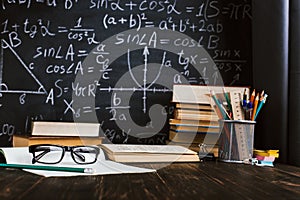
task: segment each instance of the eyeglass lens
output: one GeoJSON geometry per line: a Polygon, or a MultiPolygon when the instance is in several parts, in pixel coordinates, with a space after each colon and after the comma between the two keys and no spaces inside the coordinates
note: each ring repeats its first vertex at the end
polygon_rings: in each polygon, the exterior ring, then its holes
{"type": "Polygon", "coordinates": [[[64,151],[62,147],[56,146],[43,145],[39,146],[35,146],[37,147],[34,149],[34,159],[36,162],[53,164],[61,161],[64,155],[64,151]]]}
{"type": "Polygon", "coordinates": [[[80,164],[84,164],[91,163],[95,162],[97,158],[98,152],[95,148],[82,146],[83,147],[73,147],[71,156],[72,155],[75,162],[80,164]]]}

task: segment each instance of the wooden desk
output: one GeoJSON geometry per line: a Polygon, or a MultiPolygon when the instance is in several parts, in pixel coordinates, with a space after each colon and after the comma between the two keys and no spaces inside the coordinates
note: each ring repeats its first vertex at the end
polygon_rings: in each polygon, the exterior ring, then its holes
{"type": "Polygon", "coordinates": [[[35,175],[16,169],[0,169],[0,199],[23,199],[21,200],[32,199],[50,200],[57,199],[70,199],[74,200],[79,199],[89,200],[98,199],[172,199],[267,199],[300,199],[300,168],[280,164],[276,164],[275,168],[267,167],[261,167],[239,164],[232,164],[210,161],[202,163],[179,163],[173,164],[161,169],[154,173],[95,176],[74,177],[62,178],[46,178],[35,175]]]}

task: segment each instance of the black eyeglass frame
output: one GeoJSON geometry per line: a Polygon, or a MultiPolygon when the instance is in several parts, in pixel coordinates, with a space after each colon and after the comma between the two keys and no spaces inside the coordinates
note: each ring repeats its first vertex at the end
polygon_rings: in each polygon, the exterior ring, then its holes
{"type": "MultiPolygon", "coordinates": [[[[32,164],[36,163],[49,164],[56,164],[61,162],[65,155],[65,152],[70,152],[72,158],[75,163],[83,165],[96,163],[98,155],[100,154],[100,150],[98,147],[94,146],[64,146],[60,145],[44,144],[37,144],[35,145],[30,145],[29,148],[29,153],[32,153],[33,157],[32,160],[32,164]],[[43,146],[55,147],[63,149],[62,150],[62,154],[60,159],[56,162],[44,162],[40,161],[37,159],[35,158],[39,155],[36,156],[37,150],[36,152],[36,148],[41,147],[43,146]],[[95,149],[95,158],[93,161],[89,162],[78,162],[76,158],[75,159],[75,155],[80,158],[83,155],[81,155],[74,151],[75,148],[79,148],[81,147],[85,147],[92,148],[94,151],[95,149]]],[[[46,153],[48,153],[47,151],[46,153]]]]}

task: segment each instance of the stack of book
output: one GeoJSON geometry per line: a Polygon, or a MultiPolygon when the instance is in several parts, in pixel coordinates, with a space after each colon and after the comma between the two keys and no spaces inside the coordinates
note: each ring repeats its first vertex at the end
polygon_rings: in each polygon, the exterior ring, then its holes
{"type": "Polygon", "coordinates": [[[176,144],[184,146],[188,146],[192,149],[196,151],[200,151],[200,144],[204,144],[207,146],[212,146],[211,150],[217,158],[217,144],[219,136],[219,119],[215,111],[211,105],[211,99],[209,95],[209,91],[206,86],[200,86],[174,85],[173,90],[173,96],[172,100],[175,105],[175,108],[173,118],[169,122],[170,127],[169,136],[169,141],[176,144]],[[202,92],[202,94],[198,92],[193,93],[193,89],[200,89],[202,92]]]}
{"type": "Polygon", "coordinates": [[[58,122],[36,121],[32,123],[31,134],[22,135],[16,134],[13,135],[13,147],[24,147],[35,144],[51,144],[68,146],[83,145],[98,145],[102,143],[103,137],[99,137],[99,132],[100,124],[96,123],[88,123],[58,122]]]}
{"type": "Polygon", "coordinates": [[[227,102],[226,93],[235,93],[239,95],[243,95],[244,91],[249,92],[249,88],[245,87],[239,87],[195,85],[173,85],[173,91],[172,102],[175,103],[175,109],[173,119],[170,119],[170,125],[169,138],[170,142],[189,147],[194,150],[198,150],[201,152],[201,147],[208,147],[208,151],[213,152],[216,157],[218,152],[218,141],[220,134],[219,120],[222,119],[217,111],[216,106],[211,94],[216,94],[220,104],[225,105],[229,107],[228,103],[230,100],[230,96],[227,102]]]}

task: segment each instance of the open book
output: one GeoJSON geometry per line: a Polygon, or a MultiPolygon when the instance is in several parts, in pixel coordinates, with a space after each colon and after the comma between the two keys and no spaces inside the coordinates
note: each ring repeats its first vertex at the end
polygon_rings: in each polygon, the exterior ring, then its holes
{"type": "Polygon", "coordinates": [[[8,167],[5,165],[14,165],[11,167],[15,168],[19,166],[25,171],[47,177],[60,177],[71,176],[94,175],[119,174],[130,173],[145,173],[157,171],[154,169],[150,169],[131,166],[111,161],[105,159],[104,154],[100,148],[100,153],[96,162],[92,164],[80,165],[75,163],[71,157],[70,153],[66,152],[65,156],[61,162],[57,164],[44,164],[40,163],[32,164],[32,156],[29,152],[27,147],[0,147],[0,167],[8,167]],[[82,168],[91,169],[91,173],[85,173],[73,172],[63,169],[73,169],[75,168],[82,168]],[[53,167],[58,168],[63,170],[49,170],[50,166],[52,169],[53,167]]]}
{"type": "Polygon", "coordinates": [[[114,161],[121,162],[141,163],[142,162],[199,162],[199,157],[197,153],[184,147],[175,145],[149,145],[117,144],[100,144],[100,146],[106,154],[108,158],[114,161]]]}

